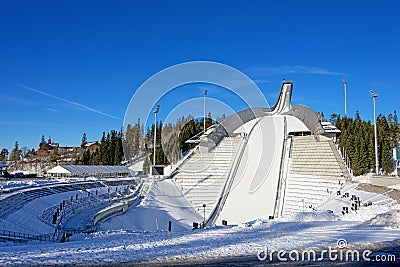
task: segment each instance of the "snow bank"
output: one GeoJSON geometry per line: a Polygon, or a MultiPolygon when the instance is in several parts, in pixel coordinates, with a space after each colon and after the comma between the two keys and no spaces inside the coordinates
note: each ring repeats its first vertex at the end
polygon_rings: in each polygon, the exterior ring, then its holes
{"type": "Polygon", "coordinates": [[[304,222],[319,222],[330,221],[334,221],[338,220],[338,216],[332,213],[325,211],[316,211],[312,212],[303,212],[297,213],[293,215],[288,219],[289,221],[304,222]]]}
{"type": "Polygon", "coordinates": [[[161,180],[157,180],[148,179],[146,184],[143,186],[144,190],[149,192],[144,192],[145,197],[140,204],[129,208],[126,213],[108,220],[98,225],[97,229],[105,231],[110,230],[118,230],[122,229],[132,231],[167,231],[169,221],[172,221],[172,231],[181,231],[191,229],[193,222],[202,222],[203,220],[200,214],[196,211],[192,207],[183,196],[172,180],[167,179],[161,180]]]}
{"type": "Polygon", "coordinates": [[[367,221],[366,224],[373,225],[387,226],[391,227],[400,228],[400,210],[393,210],[382,214],[380,214],[373,218],[367,221]]]}
{"type": "Polygon", "coordinates": [[[400,184],[395,185],[389,186],[388,187],[388,188],[393,189],[400,190],[400,184]]]}
{"type": "Polygon", "coordinates": [[[366,184],[371,184],[371,180],[369,179],[374,175],[371,173],[368,174],[364,176],[361,176],[353,177],[352,181],[355,182],[366,184]]]}

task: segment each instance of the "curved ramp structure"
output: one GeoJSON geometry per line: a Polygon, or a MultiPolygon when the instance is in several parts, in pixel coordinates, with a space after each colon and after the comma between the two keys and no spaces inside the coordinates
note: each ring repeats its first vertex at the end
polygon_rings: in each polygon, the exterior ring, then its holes
{"type": "Polygon", "coordinates": [[[207,153],[196,152],[184,162],[174,179],[183,194],[197,211],[203,216],[207,225],[222,224],[223,221],[233,224],[241,223],[261,218],[265,219],[289,215],[298,212],[315,209],[339,190],[350,176],[344,163],[336,149],[334,142],[339,131],[320,115],[308,107],[300,105],[292,107],[291,102],[293,83],[283,82],[278,100],[272,108],[252,108],[241,111],[228,117],[207,136],[216,145],[207,153]]]}

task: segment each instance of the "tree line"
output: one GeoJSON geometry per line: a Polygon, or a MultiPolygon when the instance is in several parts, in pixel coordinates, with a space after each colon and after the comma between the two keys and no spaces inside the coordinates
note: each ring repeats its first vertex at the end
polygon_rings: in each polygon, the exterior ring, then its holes
{"type": "MultiPolygon", "coordinates": [[[[339,146],[345,150],[350,160],[350,166],[355,176],[362,175],[375,170],[375,152],[374,131],[374,127],[371,121],[363,121],[357,111],[355,118],[342,117],[336,114],[331,114],[331,120],[341,132],[339,140],[339,146]]],[[[397,115],[395,110],[394,114],[389,114],[387,117],[381,114],[377,117],[378,147],[378,155],[381,172],[388,174],[393,171],[393,163],[391,150],[397,146],[400,138],[400,127],[397,115]]]]}
{"type": "Polygon", "coordinates": [[[86,133],[83,134],[81,146],[83,151],[81,156],[74,162],[78,165],[121,165],[124,157],[123,152],[123,132],[121,131],[112,130],[108,133],[103,132],[101,140],[96,148],[92,150],[84,146],[87,144],[86,133]]]}
{"type": "MultiPolygon", "coordinates": [[[[156,156],[155,165],[168,165],[172,163],[176,163],[187,151],[193,148],[194,144],[186,144],[186,141],[197,134],[203,131],[203,119],[201,118],[195,119],[192,115],[188,115],[188,117],[183,116],[177,120],[174,124],[170,123],[163,125],[162,121],[157,122],[156,151],[156,156]]],[[[154,144],[154,124],[147,130],[144,142],[144,147],[147,156],[145,158],[143,166],[143,171],[147,174],[153,162],[154,144]]],[[[213,123],[211,113],[209,113],[206,119],[206,128],[210,127],[213,123]]]]}

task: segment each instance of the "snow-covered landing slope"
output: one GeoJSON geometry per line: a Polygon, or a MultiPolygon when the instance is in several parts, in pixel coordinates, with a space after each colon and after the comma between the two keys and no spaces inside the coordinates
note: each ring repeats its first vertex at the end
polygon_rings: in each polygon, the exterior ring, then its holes
{"type": "Polygon", "coordinates": [[[168,230],[168,222],[172,221],[172,231],[179,231],[192,228],[193,222],[202,222],[203,218],[198,213],[185,199],[180,191],[173,182],[172,180],[168,179],[161,180],[157,179],[153,180],[148,178],[147,185],[143,185],[149,187],[149,191],[140,204],[131,206],[125,214],[112,218],[100,224],[97,228],[99,230],[117,230],[121,229],[135,231],[147,231],[168,230]]]}
{"type": "Polygon", "coordinates": [[[8,264],[17,266],[26,265],[32,266],[66,264],[72,265],[76,264],[95,265],[107,264],[112,265],[143,262],[162,263],[170,260],[170,265],[175,262],[192,260],[204,263],[213,259],[241,256],[249,256],[257,263],[257,255],[265,246],[276,251],[282,249],[288,251],[292,249],[317,248],[324,248],[335,245],[338,239],[343,238],[350,244],[386,241],[400,239],[400,229],[381,226],[375,226],[365,225],[354,222],[330,221],[326,214],[315,213],[311,221],[307,221],[304,217],[296,222],[274,221],[255,221],[251,223],[228,227],[216,227],[198,230],[190,230],[179,232],[156,232],[134,233],[127,231],[104,232],[86,235],[82,234],[74,236],[69,243],[59,243],[2,247],[0,253],[0,265],[8,264]]]}

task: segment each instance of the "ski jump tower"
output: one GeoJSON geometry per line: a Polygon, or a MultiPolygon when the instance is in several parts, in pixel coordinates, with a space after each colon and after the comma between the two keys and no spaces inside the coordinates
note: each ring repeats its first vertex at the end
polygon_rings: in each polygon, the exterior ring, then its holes
{"type": "Polygon", "coordinates": [[[198,149],[180,165],[173,177],[176,184],[190,204],[203,216],[207,225],[220,224],[224,221],[231,223],[240,223],[262,218],[269,218],[287,216],[297,212],[315,209],[339,190],[351,177],[334,143],[340,131],[316,112],[303,105],[291,106],[293,82],[283,82],[279,96],[274,106],[270,108],[251,108],[240,111],[228,117],[219,124],[209,128],[200,140],[198,149]]]}

